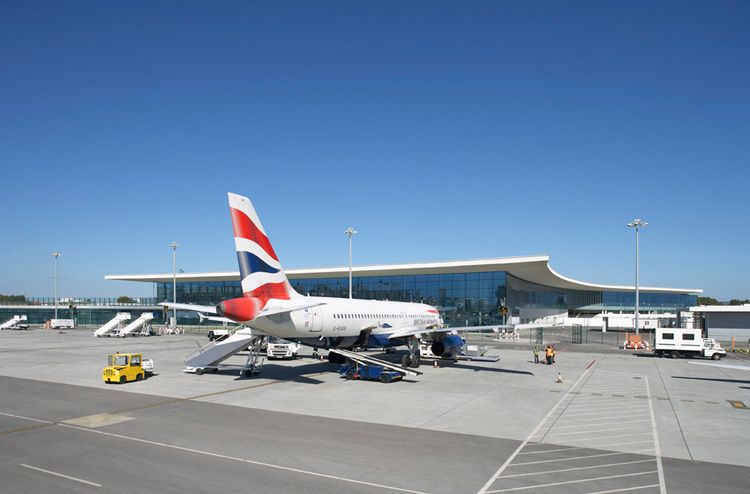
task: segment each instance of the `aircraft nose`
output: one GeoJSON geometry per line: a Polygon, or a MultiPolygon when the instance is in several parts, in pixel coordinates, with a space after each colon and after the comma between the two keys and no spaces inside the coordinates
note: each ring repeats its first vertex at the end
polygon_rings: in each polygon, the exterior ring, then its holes
{"type": "Polygon", "coordinates": [[[224,302],[220,302],[216,307],[217,314],[222,317],[225,316],[225,306],[224,302]]]}

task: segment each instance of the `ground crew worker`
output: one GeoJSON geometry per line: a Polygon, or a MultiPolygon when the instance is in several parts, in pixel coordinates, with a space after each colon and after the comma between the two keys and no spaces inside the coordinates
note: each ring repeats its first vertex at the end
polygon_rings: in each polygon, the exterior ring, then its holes
{"type": "Polygon", "coordinates": [[[553,355],[554,353],[551,346],[548,345],[545,350],[546,361],[547,365],[552,365],[553,355]]]}
{"type": "Polygon", "coordinates": [[[535,347],[534,345],[533,350],[534,363],[537,364],[539,363],[539,349],[536,345],[535,347]]]}
{"type": "Polygon", "coordinates": [[[552,352],[552,363],[554,364],[555,362],[556,350],[554,346],[555,345],[551,346],[552,352]]]}

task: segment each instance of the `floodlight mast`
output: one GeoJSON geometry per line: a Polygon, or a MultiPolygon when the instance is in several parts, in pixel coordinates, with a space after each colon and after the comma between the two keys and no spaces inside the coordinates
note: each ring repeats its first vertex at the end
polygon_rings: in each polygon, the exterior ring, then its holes
{"type": "Polygon", "coordinates": [[[352,237],[358,232],[352,227],[350,227],[345,230],[345,234],[348,236],[349,240],[349,299],[352,299],[352,237]]]}
{"type": "MultiPolygon", "coordinates": [[[[173,304],[176,304],[176,250],[179,245],[175,240],[169,245],[173,250],[173,304]]],[[[173,318],[171,326],[175,329],[177,320],[176,315],[176,305],[173,309],[173,318]]]]}
{"type": "Polygon", "coordinates": [[[59,252],[56,251],[51,254],[54,259],[54,318],[57,319],[58,317],[58,260],[61,255],[59,252]]]}
{"type": "Polygon", "coordinates": [[[635,229],[635,250],[636,254],[635,269],[635,334],[639,335],[639,229],[648,226],[648,223],[640,219],[636,218],[631,222],[627,224],[627,226],[635,229]]]}

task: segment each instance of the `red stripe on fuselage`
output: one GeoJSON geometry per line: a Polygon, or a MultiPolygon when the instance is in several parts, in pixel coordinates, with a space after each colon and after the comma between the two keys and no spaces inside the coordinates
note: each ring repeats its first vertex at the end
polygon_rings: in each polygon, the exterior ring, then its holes
{"type": "Polygon", "coordinates": [[[270,299],[279,299],[288,300],[291,298],[289,292],[287,282],[280,282],[278,283],[267,283],[249,292],[245,292],[243,296],[256,298],[261,300],[262,304],[261,308],[265,306],[266,302],[270,299]]]}
{"type": "Polygon", "coordinates": [[[267,237],[244,212],[234,208],[230,208],[234,233],[235,237],[243,238],[256,243],[268,254],[275,260],[278,261],[278,258],[273,249],[267,237]]]}
{"type": "Polygon", "coordinates": [[[438,314],[440,313],[436,310],[427,310],[428,313],[438,314]]]}

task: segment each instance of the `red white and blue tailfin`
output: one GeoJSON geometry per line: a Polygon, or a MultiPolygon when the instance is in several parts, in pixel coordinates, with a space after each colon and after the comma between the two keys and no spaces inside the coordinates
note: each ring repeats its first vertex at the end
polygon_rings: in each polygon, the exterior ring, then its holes
{"type": "Polygon", "coordinates": [[[258,300],[261,309],[270,299],[289,300],[299,296],[292,288],[283,270],[276,254],[266,234],[254,208],[250,200],[246,197],[232,193],[228,193],[228,197],[233,227],[237,255],[239,264],[241,285],[244,297],[258,300]]]}

